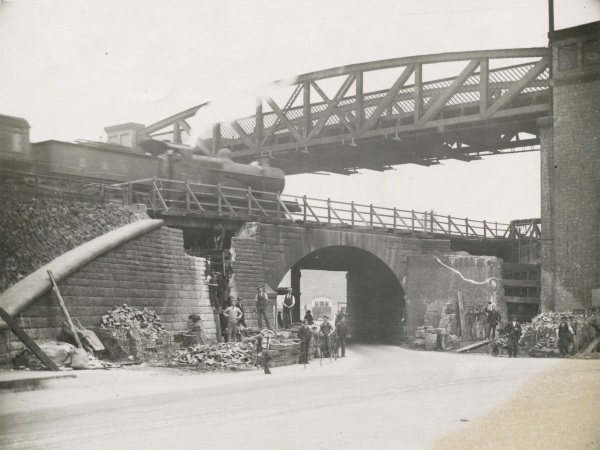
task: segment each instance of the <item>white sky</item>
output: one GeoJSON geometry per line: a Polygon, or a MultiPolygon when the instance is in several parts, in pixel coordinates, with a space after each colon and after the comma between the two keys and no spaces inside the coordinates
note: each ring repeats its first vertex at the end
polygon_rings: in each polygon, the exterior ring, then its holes
{"type": "MultiPolygon", "coordinates": [[[[24,117],[30,122],[32,141],[89,139],[105,140],[103,127],[128,121],[149,124],[200,103],[275,80],[340,65],[413,55],[484,49],[547,46],[547,0],[369,0],[255,0],[251,1],[203,0],[107,0],[101,1],[49,0],[0,3],[0,113],[24,117]]],[[[499,221],[539,216],[539,152],[521,155],[497,156],[471,163],[449,162],[430,168],[405,165],[385,174],[369,172],[349,177],[309,175],[288,177],[286,192],[420,210],[435,209],[438,213],[499,221]]],[[[599,0],[556,0],[556,29],[600,20],[599,0]]]]}

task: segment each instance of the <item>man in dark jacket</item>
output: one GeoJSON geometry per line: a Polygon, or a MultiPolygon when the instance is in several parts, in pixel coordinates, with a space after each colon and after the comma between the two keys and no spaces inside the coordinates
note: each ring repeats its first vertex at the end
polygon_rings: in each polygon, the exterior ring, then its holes
{"type": "Polygon", "coordinates": [[[511,320],[504,329],[508,339],[508,353],[509,357],[517,357],[518,349],[518,344],[522,331],[521,326],[517,320],[517,316],[512,316],[511,320]]]}
{"type": "Polygon", "coordinates": [[[290,328],[292,321],[292,309],[295,304],[295,300],[292,293],[292,289],[288,288],[283,301],[283,320],[285,328],[290,328]]]}
{"type": "Polygon", "coordinates": [[[331,336],[333,335],[334,329],[332,325],[328,322],[329,318],[328,316],[323,316],[323,322],[320,327],[319,334],[319,339],[321,344],[323,355],[321,355],[325,357],[329,357],[330,353],[331,341],[331,336]]]}
{"type": "Polygon", "coordinates": [[[565,357],[569,356],[570,351],[570,347],[573,343],[574,339],[573,338],[574,334],[573,330],[571,326],[567,321],[566,317],[561,317],[561,321],[559,325],[557,330],[558,344],[559,350],[561,354],[561,357],[565,357]]]}
{"type": "Polygon", "coordinates": [[[496,328],[501,319],[501,316],[494,305],[491,305],[487,310],[486,308],[487,314],[487,320],[486,318],[487,326],[486,339],[490,339],[490,334],[492,335],[492,339],[495,339],[496,328]]]}
{"type": "Polygon", "coordinates": [[[308,359],[308,355],[309,347],[312,335],[312,333],[307,323],[307,320],[303,320],[302,325],[298,332],[298,336],[301,340],[300,355],[299,364],[306,363],[304,364],[309,364],[308,359]]]}
{"type": "Polygon", "coordinates": [[[313,325],[314,323],[314,319],[310,310],[308,310],[305,314],[304,318],[307,322],[309,326],[313,325]]]}
{"type": "Polygon", "coordinates": [[[345,315],[342,315],[340,321],[335,328],[336,342],[337,348],[341,347],[341,356],[345,358],[345,349],[346,339],[350,337],[349,330],[346,321],[345,315]]]}

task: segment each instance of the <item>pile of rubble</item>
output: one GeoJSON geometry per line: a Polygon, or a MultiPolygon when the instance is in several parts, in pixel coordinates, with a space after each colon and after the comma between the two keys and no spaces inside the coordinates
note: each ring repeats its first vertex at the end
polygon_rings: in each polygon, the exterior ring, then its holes
{"type": "Polygon", "coordinates": [[[157,334],[166,333],[165,327],[162,325],[161,320],[155,312],[146,308],[142,310],[135,309],[124,304],[122,307],[115,306],[107,314],[102,316],[101,328],[129,330],[139,330],[146,334],[157,334]]]}
{"type": "Polygon", "coordinates": [[[253,358],[256,346],[255,342],[232,342],[230,343],[222,343],[210,345],[200,345],[182,350],[178,350],[174,362],[181,364],[195,365],[202,369],[211,370],[227,369],[234,370],[242,368],[249,368],[254,365],[253,358]]]}
{"type": "Polygon", "coordinates": [[[101,324],[97,334],[105,348],[105,356],[114,361],[132,357],[146,362],[169,358],[172,350],[171,336],[166,330],[159,317],[155,312],[146,308],[142,310],[130,307],[125,304],[120,307],[114,306],[112,310],[101,317],[101,324]]]}
{"type": "Polygon", "coordinates": [[[585,320],[582,316],[576,315],[569,311],[551,312],[542,313],[533,318],[531,323],[522,324],[522,334],[520,340],[520,345],[526,348],[528,353],[533,356],[559,356],[558,345],[557,330],[562,317],[567,317],[570,324],[575,334],[575,347],[574,351],[577,351],[593,334],[585,320]]]}

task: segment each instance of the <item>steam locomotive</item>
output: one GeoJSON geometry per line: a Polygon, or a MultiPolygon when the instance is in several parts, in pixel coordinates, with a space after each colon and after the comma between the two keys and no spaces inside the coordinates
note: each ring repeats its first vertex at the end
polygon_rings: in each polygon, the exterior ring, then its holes
{"type": "Polygon", "coordinates": [[[158,178],[240,188],[272,193],[282,192],[285,185],[285,174],[281,169],[256,163],[248,164],[240,164],[232,161],[228,150],[222,149],[215,157],[203,155],[195,148],[152,140],[144,141],[137,147],[112,143],[81,141],[74,143],[50,140],[31,144],[29,140],[29,125],[26,120],[10,116],[0,115],[0,169],[42,174],[53,174],[64,179],[83,176],[108,183],[120,183],[157,177],[158,178]]]}

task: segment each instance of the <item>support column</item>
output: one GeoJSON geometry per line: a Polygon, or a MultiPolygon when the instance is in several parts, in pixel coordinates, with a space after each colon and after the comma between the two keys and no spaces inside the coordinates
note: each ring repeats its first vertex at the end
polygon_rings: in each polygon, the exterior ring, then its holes
{"type": "Polygon", "coordinates": [[[300,301],[301,297],[301,272],[299,268],[293,267],[291,273],[291,282],[292,294],[295,300],[295,305],[292,310],[292,322],[299,322],[301,319],[300,315],[301,315],[300,301]]]}
{"type": "Polygon", "coordinates": [[[555,193],[555,168],[553,128],[553,117],[545,117],[538,120],[538,124],[540,132],[541,162],[541,214],[542,218],[541,229],[543,239],[541,247],[541,291],[540,306],[542,312],[554,311],[556,306],[555,299],[556,294],[555,271],[555,239],[554,228],[555,218],[553,200],[555,193]]]}

